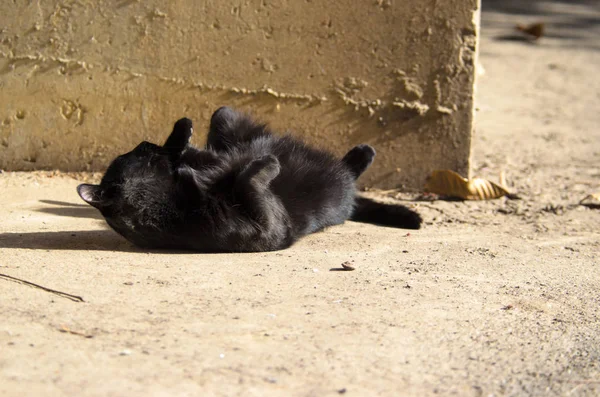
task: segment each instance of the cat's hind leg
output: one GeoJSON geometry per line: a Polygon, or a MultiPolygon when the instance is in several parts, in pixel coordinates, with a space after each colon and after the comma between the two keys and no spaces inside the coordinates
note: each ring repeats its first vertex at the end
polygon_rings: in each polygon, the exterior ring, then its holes
{"type": "Polygon", "coordinates": [[[229,107],[223,106],[214,112],[211,118],[208,136],[207,139],[207,146],[212,149],[218,151],[223,151],[232,147],[235,143],[235,131],[237,122],[240,116],[238,113],[229,107]]]}
{"type": "Polygon", "coordinates": [[[226,151],[244,142],[248,142],[261,136],[266,136],[270,135],[265,125],[253,121],[247,116],[228,107],[221,107],[212,115],[207,140],[207,147],[216,151],[226,151]]]}
{"type": "Polygon", "coordinates": [[[357,179],[372,163],[374,159],[376,153],[374,149],[370,146],[365,144],[360,145],[356,146],[352,149],[344,156],[342,160],[350,169],[355,179],[357,179]]]}

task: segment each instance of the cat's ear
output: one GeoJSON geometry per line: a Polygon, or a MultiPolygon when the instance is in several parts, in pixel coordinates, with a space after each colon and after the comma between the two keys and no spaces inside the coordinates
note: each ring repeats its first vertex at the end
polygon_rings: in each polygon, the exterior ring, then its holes
{"type": "Polygon", "coordinates": [[[103,203],[100,192],[102,191],[99,185],[85,184],[81,184],[77,187],[77,191],[80,197],[87,203],[97,208],[101,207],[103,203]]]}
{"type": "Polygon", "coordinates": [[[193,133],[193,128],[191,119],[186,118],[182,118],[175,123],[172,132],[164,144],[164,148],[173,153],[181,153],[189,143],[190,140],[193,133]]]}
{"type": "Polygon", "coordinates": [[[228,128],[235,125],[235,121],[240,117],[239,113],[229,107],[223,106],[215,111],[211,117],[210,128],[210,133],[221,133],[226,132],[228,128]]]}

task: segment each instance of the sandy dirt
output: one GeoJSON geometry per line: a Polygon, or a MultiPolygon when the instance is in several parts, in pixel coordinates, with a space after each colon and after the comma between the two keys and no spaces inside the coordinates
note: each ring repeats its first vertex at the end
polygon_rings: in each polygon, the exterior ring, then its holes
{"type": "MultiPolygon", "coordinates": [[[[94,209],[82,205],[75,192],[76,178],[52,173],[0,173],[0,273],[84,298],[83,303],[0,276],[0,395],[97,396],[336,396],[431,396],[591,396],[600,395],[600,211],[577,204],[589,193],[600,191],[600,79],[599,8],[594,2],[572,1],[569,8],[558,2],[533,2],[520,11],[519,2],[484,1],[483,22],[473,174],[496,180],[501,171],[521,200],[502,199],[484,202],[402,201],[418,208],[427,222],[422,230],[409,232],[350,222],[304,239],[290,249],[272,253],[215,255],[141,252],[106,227],[94,209]],[[522,40],[512,32],[514,23],[547,21],[546,34],[537,44],[522,40]],[[349,260],[357,270],[338,271],[349,260]]],[[[408,196],[387,192],[387,199],[408,196]]]]}

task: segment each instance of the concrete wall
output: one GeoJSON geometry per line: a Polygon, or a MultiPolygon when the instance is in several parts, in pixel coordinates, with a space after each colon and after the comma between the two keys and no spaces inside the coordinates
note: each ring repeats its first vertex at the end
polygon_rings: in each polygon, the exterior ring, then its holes
{"type": "Polygon", "coordinates": [[[291,130],[314,143],[342,154],[357,143],[371,143],[379,151],[375,165],[361,181],[364,185],[392,187],[420,187],[426,175],[435,168],[450,168],[465,174],[468,170],[473,113],[474,64],[477,35],[476,0],[293,0],[211,0],[201,1],[81,0],[45,1],[0,2],[0,168],[9,170],[58,169],[67,170],[103,170],[114,156],[128,150],[144,139],[162,143],[175,120],[185,115],[195,120],[195,144],[203,144],[209,115],[218,107],[225,104],[247,110],[281,130],[291,130]]]}

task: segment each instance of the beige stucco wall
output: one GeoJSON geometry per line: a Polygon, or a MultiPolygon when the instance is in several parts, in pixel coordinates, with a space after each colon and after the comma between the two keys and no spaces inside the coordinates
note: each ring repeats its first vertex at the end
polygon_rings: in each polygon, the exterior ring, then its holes
{"type": "Polygon", "coordinates": [[[209,116],[219,106],[228,105],[247,110],[281,130],[288,129],[321,146],[341,154],[357,143],[371,143],[379,151],[375,165],[362,180],[364,185],[419,187],[428,173],[435,168],[450,168],[465,174],[468,170],[473,116],[473,94],[477,0],[318,0],[272,1],[268,0],[146,1],[137,0],[99,1],[85,0],[0,2],[0,168],[7,170],[58,169],[67,170],[102,170],[115,155],[129,150],[143,139],[162,143],[175,120],[185,115],[195,120],[195,143],[202,144],[209,116]]]}

